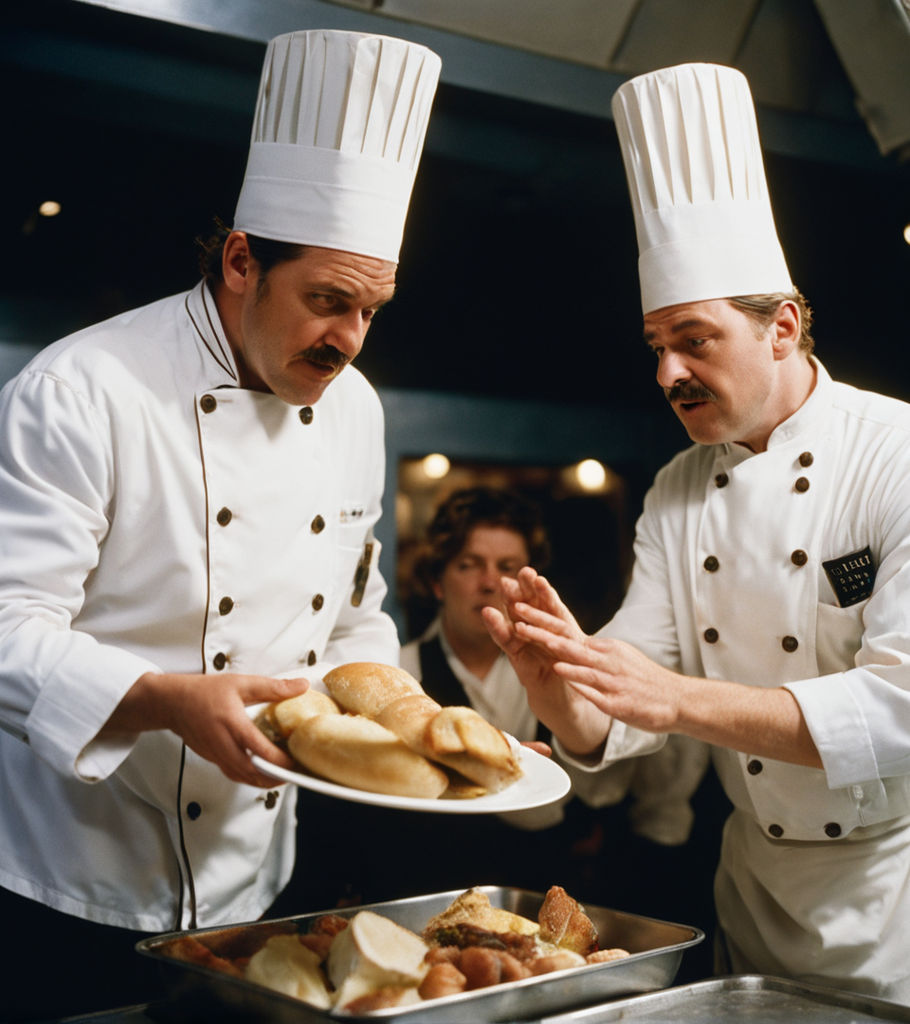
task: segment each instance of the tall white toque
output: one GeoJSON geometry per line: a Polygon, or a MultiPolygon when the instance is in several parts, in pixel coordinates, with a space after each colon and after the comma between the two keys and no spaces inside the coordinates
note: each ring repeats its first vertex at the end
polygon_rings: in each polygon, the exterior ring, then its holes
{"type": "Polygon", "coordinates": [[[644,314],[667,306],[710,299],[793,291],[793,287],[774,223],[763,165],[754,107],[746,78],[734,68],[704,64],[686,64],[645,74],[624,83],[613,97],[612,106],[632,202],[638,242],[642,306],[644,314]]]}
{"type": "Polygon", "coordinates": [[[253,124],[250,153],[234,219],[234,228],[270,239],[342,250],[397,262],[409,203],[441,67],[440,57],[426,48],[397,38],[331,30],[293,32],[273,38],[266,51],[253,124]]]}

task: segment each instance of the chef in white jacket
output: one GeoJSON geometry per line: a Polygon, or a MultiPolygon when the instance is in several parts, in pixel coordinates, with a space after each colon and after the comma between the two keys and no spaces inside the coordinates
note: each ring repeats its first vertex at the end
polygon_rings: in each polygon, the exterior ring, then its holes
{"type": "Polygon", "coordinates": [[[675,457],[656,477],[637,528],[633,579],[621,610],[595,638],[584,635],[548,583],[529,568],[504,585],[509,591],[508,619],[488,608],[487,625],[511,656],[539,718],[553,729],[564,753],[592,770],[658,747],[669,733],[707,742],[733,810],[726,824],[715,885],[720,971],[777,975],[910,1003],[910,966],[906,936],[910,923],[910,408],[901,402],[834,382],[812,353],[808,306],[792,284],[772,221],[749,86],[737,70],[705,65],[685,65],[648,74],[622,85],[613,104],[636,219],[645,337],[656,357],[657,381],[695,444],[675,457]]]}
{"type": "MultiPolygon", "coordinates": [[[[334,664],[357,660],[398,661],[394,623],[380,610],[385,592],[372,530],[379,516],[384,470],[382,410],[374,390],[349,362],[358,354],[373,315],[392,297],[402,231],[440,68],[436,54],[400,39],[312,30],[278,37],[266,49],[249,157],[232,231],[223,233],[208,277],[192,290],[109,320],[47,347],[3,390],[0,405],[0,787],[0,884],[8,894],[96,924],[146,933],[254,919],[267,909],[292,873],[295,844],[295,793],[253,766],[250,752],[279,765],[288,762],[253,725],[247,705],[300,693],[334,664]]],[[[59,949],[61,965],[80,952],[59,949]]]]}

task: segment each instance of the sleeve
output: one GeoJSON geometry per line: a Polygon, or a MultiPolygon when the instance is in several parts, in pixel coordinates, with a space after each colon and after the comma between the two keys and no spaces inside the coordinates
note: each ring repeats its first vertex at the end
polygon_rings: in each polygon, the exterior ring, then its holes
{"type": "Polygon", "coordinates": [[[888,467],[875,474],[876,484],[862,499],[872,514],[871,527],[879,538],[879,561],[873,593],[864,604],[843,608],[827,608],[819,610],[835,617],[834,633],[840,632],[845,649],[843,660],[853,663],[847,670],[790,683],[786,686],[798,702],[823,762],[829,787],[836,788],[892,777],[910,775],[910,465],[906,457],[890,459],[888,467]],[[859,633],[859,642],[850,650],[854,629],[859,633]]]}
{"type": "MultiPolygon", "coordinates": [[[[111,447],[103,419],[82,394],[52,375],[27,370],[0,393],[0,655],[0,723],[4,729],[31,745],[35,752],[63,773],[82,777],[77,761],[136,678],[156,667],[124,651],[100,643],[72,626],[84,602],[84,583],[97,564],[114,496],[111,447]]],[[[112,771],[128,753],[129,745],[109,745],[94,760],[90,777],[112,771]]]]}

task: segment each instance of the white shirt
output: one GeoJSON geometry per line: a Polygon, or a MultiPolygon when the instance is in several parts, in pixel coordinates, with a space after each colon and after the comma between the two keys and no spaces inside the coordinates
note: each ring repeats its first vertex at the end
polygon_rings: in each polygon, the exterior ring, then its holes
{"type": "Polygon", "coordinates": [[[214,766],[186,750],[176,735],[162,730],[99,744],[93,738],[131,685],[146,671],[193,672],[235,671],[319,679],[330,665],[353,660],[396,661],[398,648],[393,623],[379,610],[386,588],[374,565],[359,607],[351,603],[353,577],[380,509],[384,465],[382,413],[376,394],[357,371],[348,366],[312,411],[289,406],[272,395],[239,389],[238,373],[209,292],[201,283],[196,289],[111,319],[46,348],[0,394],[0,721],[7,733],[0,733],[0,885],[55,908],[99,922],[148,932],[256,918],[290,877],[294,847],[294,792],[276,785],[275,795],[231,782],[214,766]]]}
{"type": "MultiPolygon", "coordinates": [[[[755,454],[739,445],[694,446],[679,454],[657,476],[637,528],[633,578],[623,606],[603,632],[630,642],[660,663],[684,673],[770,687],[786,685],[798,701],[824,764],[821,771],[718,748],[712,751],[721,782],[736,809],[725,833],[716,894],[720,921],[738,953],[732,969],[777,973],[910,1001],[910,969],[902,935],[910,919],[910,573],[910,406],[834,382],[818,363],[817,385],[806,403],[772,433],[766,452],[755,454]],[[834,583],[869,547],[876,572],[872,595],[846,608],[838,604],[834,583]],[[823,563],[834,562],[830,578],[823,563]]],[[[604,763],[646,750],[661,740],[614,722],[604,763]]]]}

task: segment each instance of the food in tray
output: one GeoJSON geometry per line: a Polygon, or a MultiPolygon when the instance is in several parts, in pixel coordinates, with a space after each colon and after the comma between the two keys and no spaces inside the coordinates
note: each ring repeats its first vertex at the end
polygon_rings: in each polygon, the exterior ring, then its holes
{"type": "Polygon", "coordinates": [[[630,956],[626,949],[599,949],[596,930],[581,905],[558,885],[548,889],[536,921],[491,905],[484,891],[469,888],[426,924],[420,935],[371,910],[361,910],[349,919],[333,913],[317,916],[306,934],[287,931],[294,925],[277,921],[255,950],[243,941],[243,929],[230,929],[199,938],[183,935],[162,951],[171,957],[229,973],[318,1007],[362,1015],[390,1007],[405,1007],[438,998],[571,968],[604,963],[630,956]]]}
{"type": "Polygon", "coordinates": [[[329,672],[324,678],[327,694],[310,689],[300,696],[269,705],[256,719],[257,725],[307,771],[339,784],[371,792],[421,798],[470,798],[501,791],[523,775],[518,758],[506,736],[470,707],[441,706],[424,692],[419,682],[402,668],[363,661],[344,665],[329,672]]]}

